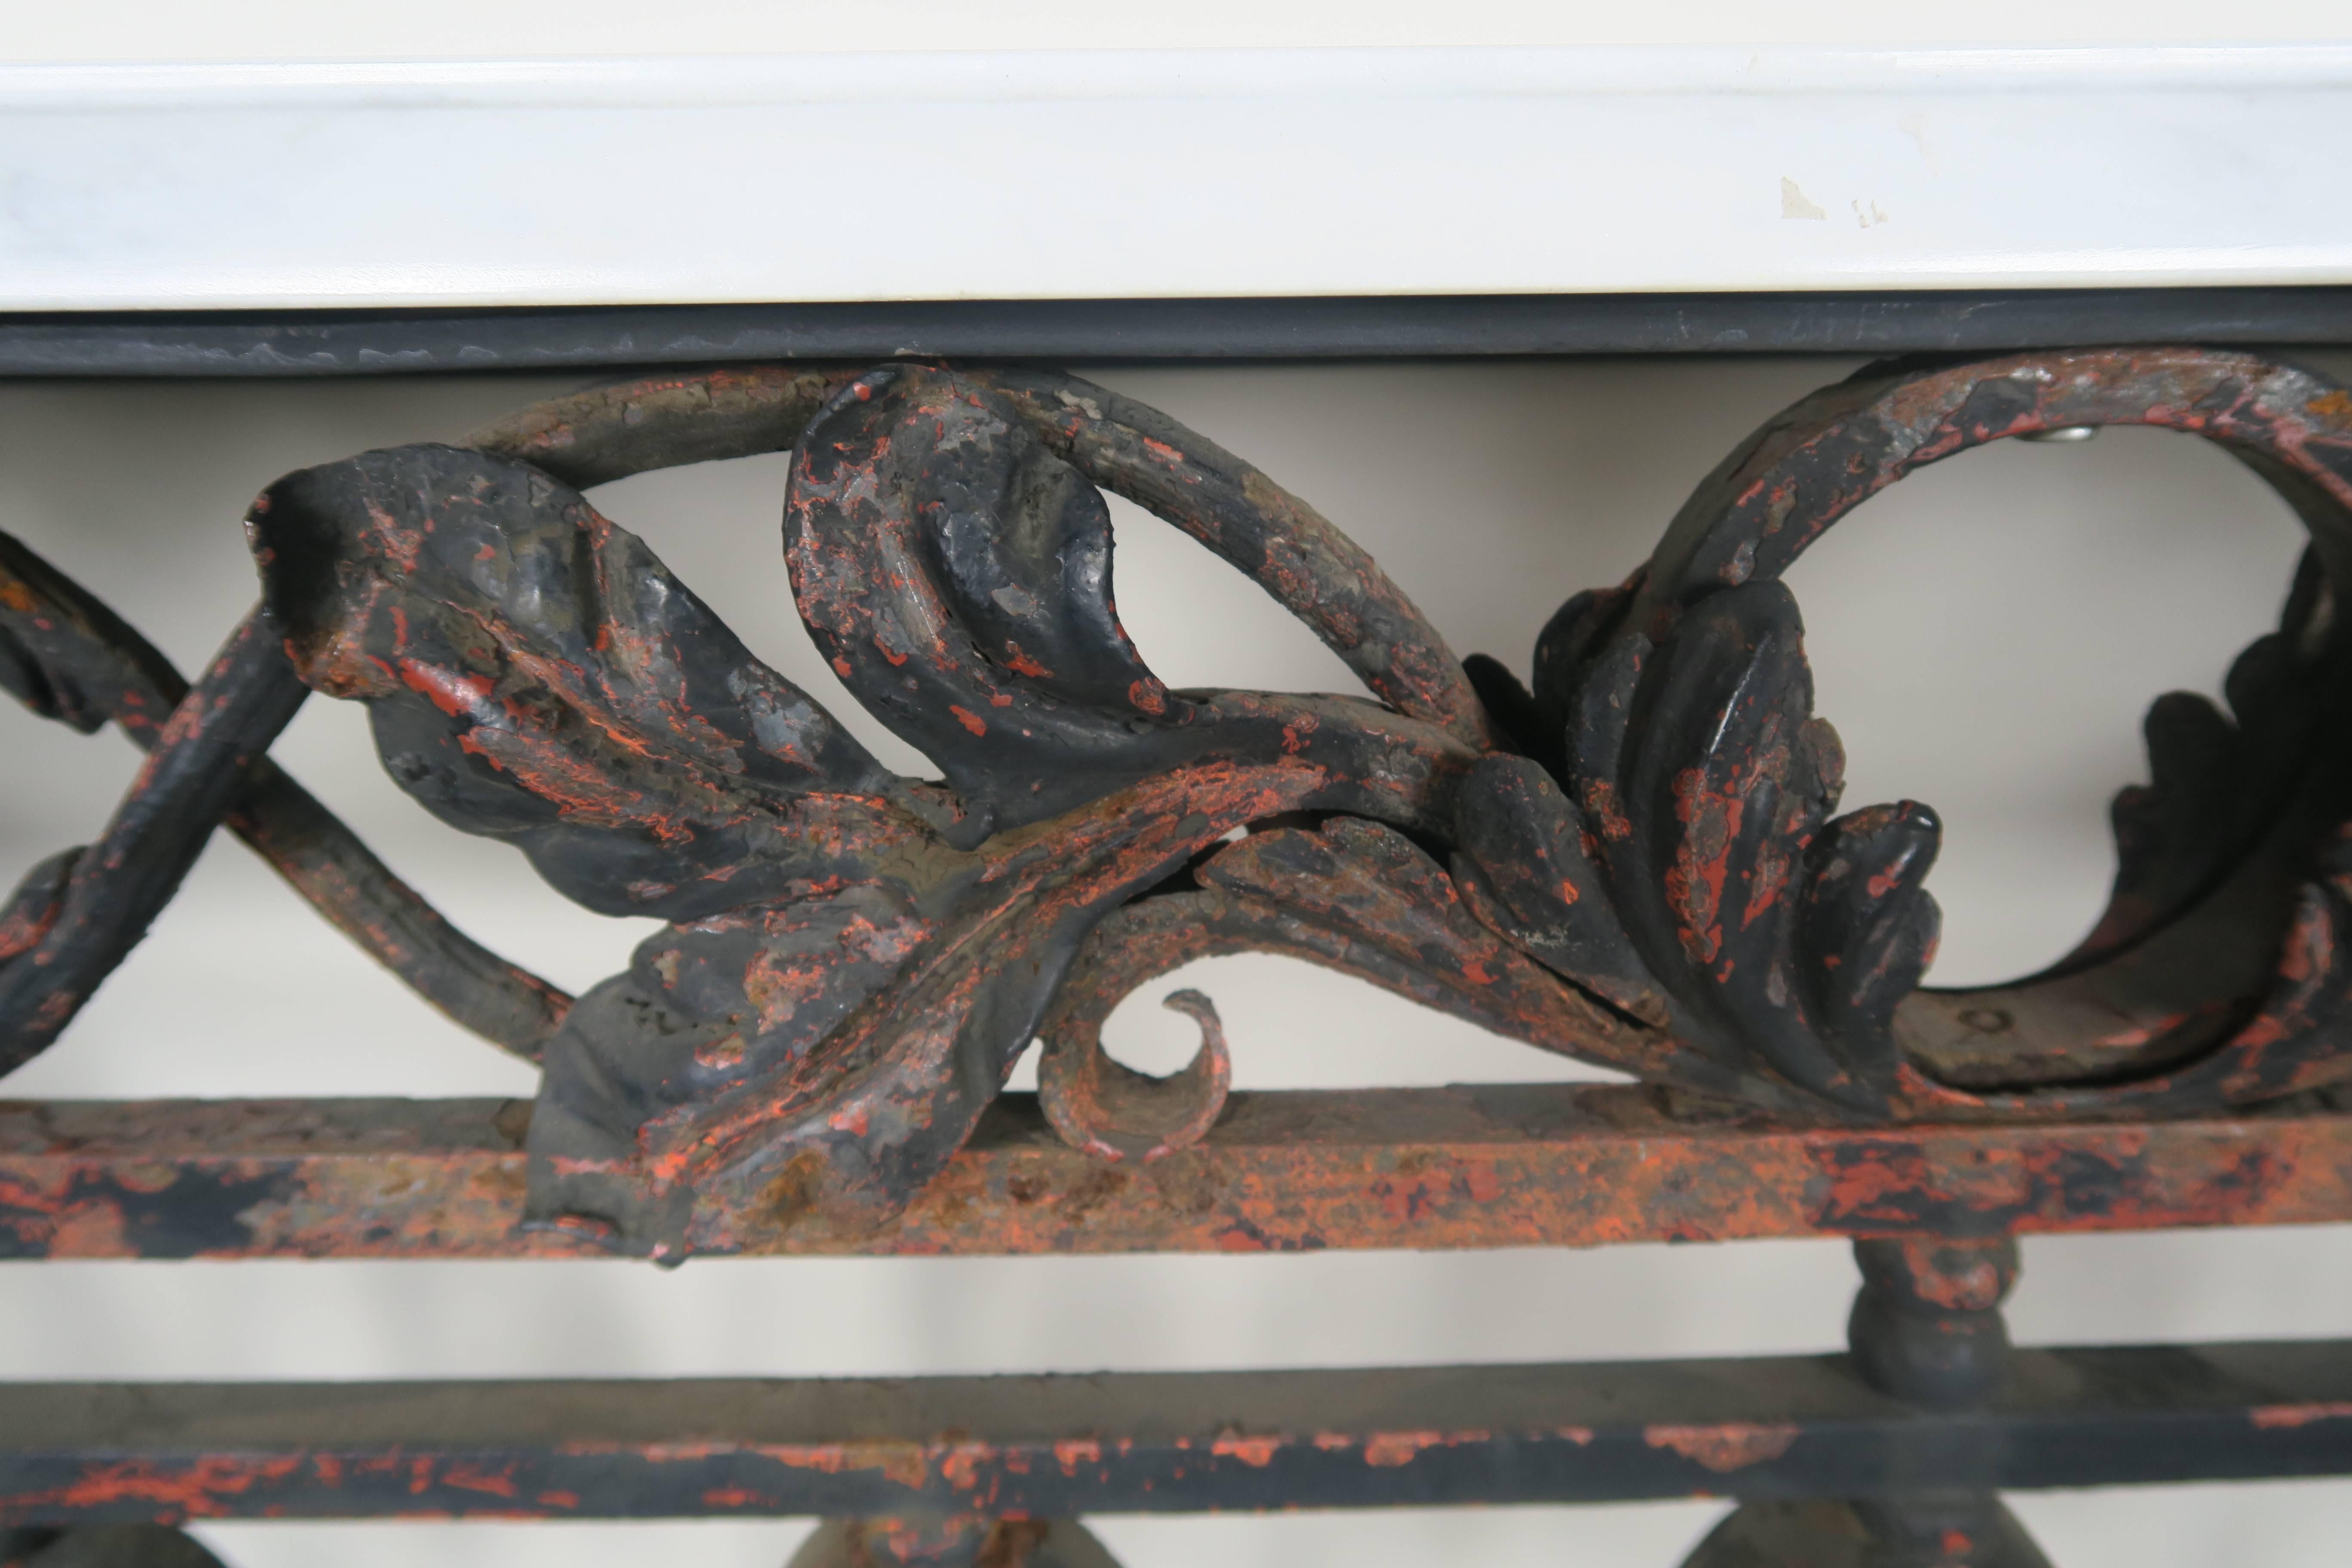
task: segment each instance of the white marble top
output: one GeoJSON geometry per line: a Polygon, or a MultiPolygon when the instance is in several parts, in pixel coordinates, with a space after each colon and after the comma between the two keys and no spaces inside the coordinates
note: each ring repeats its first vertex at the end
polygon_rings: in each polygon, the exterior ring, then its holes
{"type": "Polygon", "coordinates": [[[744,301],[2352,283],[2352,46],[1904,47],[1674,46],[908,51],[422,61],[0,63],[0,310],[256,309],[744,301]]]}

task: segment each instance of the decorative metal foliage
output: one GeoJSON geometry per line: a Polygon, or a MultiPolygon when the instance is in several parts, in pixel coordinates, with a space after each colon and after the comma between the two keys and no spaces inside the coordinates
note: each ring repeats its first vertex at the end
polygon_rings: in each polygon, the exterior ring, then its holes
{"type": "Polygon", "coordinates": [[[0,923],[0,1016],[16,1061],[42,1047],[140,931],[222,816],[454,1016],[546,1065],[530,1137],[532,1217],[664,1259],[761,1243],[813,1215],[884,1224],[961,1146],[1032,1038],[1054,1126],[1103,1160],[1151,1162],[1202,1134],[1222,1108],[1231,1068],[1213,1007],[1188,994],[1203,1053],[1174,1079],[1145,1079],[1102,1056],[1099,1025],[1121,995],[1194,957],[1246,950],[1300,955],[1518,1038],[1706,1100],[1844,1122],[2208,1108],[2291,1094],[2343,1075],[2352,678],[2332,587],[2352,566],[2352,395],[2303,372],[2227,353],[2154,349],[2027,355],[1963,365],[1875,367],[1789,410],[1714,471],[1628,583],[1573,597],[1541,636],[1526,686],[1490,658],[1463,663],[1363,551],[1270,479],[1159,414],[1070,375],[922,364],[661,377],[541,405],[458,447],[402,447],[289,475],[260,497],[248,521],[278,653],[249,628],[191,697],[129,629],[12,544],[0,563],[0,679],[39,712],[161,740],[156,758],[101,846],[37,869],[0,923]],[[1780,576],[1810,542],[1865,498],[1922,464],[2000,437],[2111,423],[2157,424],[2221,442],[2276,487],[2310,525],[2315,546],[2277,633],[2247,650],[2227,685],[2231,711],[2168,696],[2148,718],[2153,782],[2117,799],[2122,865],[2110,913],[2080,951],[2042,976],[1963,994],[1920,989],[1937,942],[1935,813],[1909,801],[1839,814],[1843,752],[1813,704],[1798,604],[1780,576]],[[365,854],[259,757],[300,689],[366,701],[385,767],[442,821],[518,845],[553,887],[592,909],[668,922],[577,1004],[471,946],[377,868],[326,886],[314,868],[365,854]],[[743,644],[635,537],[595,511],[579,488],[661,465],[790,447],[784,553],[798,609],[824,658],[875,717],[935,763],[938,780],[898,778],[743,644]],[[1129,498],[1213,549],[1318,632],[1378,699],[1168,689],[1119,625],[1105,490],[1129,498]]]}

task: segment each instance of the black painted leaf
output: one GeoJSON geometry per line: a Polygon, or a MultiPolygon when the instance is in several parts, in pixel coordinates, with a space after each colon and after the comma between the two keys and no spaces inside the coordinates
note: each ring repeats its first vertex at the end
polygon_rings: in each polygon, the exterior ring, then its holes
{"type": "Polygon", "coordinates": [[[1569,752],[1575,744],[1580,698],[1591,688],[1583,672],[1632,600],[1638,580],[1622,587],[1579,592],[1564,604],[1539,633],[1533,658],[1529,689],[1535,743],[1529,752],[1564,783],[1570,776],[1569,752]]]}
{"type": "Polygon", "coordinates": [[[1148,775],[1167,762],[1137,738],[1192,721],[1192,705],[1171,694],[1143,664],[1118,620],[1111,588],[1111,532],[1107,505],[1095,487],[1046,448],[1001,393],[946,372],[895,365],[864,375],[814,419],[797,447],[787,502],[786,552],[803,619],[835,668],[878,718],[938,763],[971,816],[963,840],[1058,814],[1148,775]]]}
{"type": "Polygon", "coordinates": [[[1666,1001],[1639,957],[1610,901],[1580,813],[1544,770],[1531,759],[1496,755],[1482,760],[1457,795],[1455,879],[1480,917],[1543,965],[1646,1023],[1664,1027],[1671,1019],[1666,1001]]]}
{"type": "Polygon", "coordinates": [[[1709,594],[1677,615],[1654,649],[1629,637],[1596,669],[1584,692],[1574,751],[1578,777],[1589,798],[1603,795],[1611,814],[1592,813],[1621,915],[1644,961],[1674,994],[1696,1042],[1728,1062],[1759,1059],[1796,1085],[1855,1110],[1880,1110],[1884,1100],[1824,1046],[1791,947],[1807,847],[1835,804],[1843,762],[1833,730],[1811,717],[1811,689],[1795,600],[1777,581],[1709,594]]]}
{"type": "Polygon", "coordinates": [[[635,1166],[644,1125],[698,1101],[713,1100],[755,1080],[790,1075],[856,1009],[887,986],[936,930],[898,889],[863,883],[825,897],[730,913],[658,931],[636,948],[628,972],[594,989],[576,1005],[546,1051],[547,1079],[530,1131],[529,1214],[541,1224],[586,1217],[608,1226],[629,1249],[662,1255],[682,1247],[688,1208],[657,1183],[649,1188],[635,1166]]]}
{"type": "Polygon", "coordinates": [[[880,846],[926,836],[918,819],[886,804],[898,784],[817,705],[758,660],[635,537],[598,515],[577,492],[527,466],[459,448],[423,446],[380,451],[288,476],[260,498],[248,521],[269,610],[305,682],[331,695],[366,700],[386,767],[404,788],[452,826],[515,841],[557,889],[601,912],[688,919],[747,903],[798,897],[862,873],[863,861],[880,846]]]}
{"type": "Polygon", "coordinates": [[[1254,833],[1215,854],[1196,873],[1202,886],[1249,896],[1365,944],[1396,961],[1440,975],[1458,974],[1465,950],[1464,931],[1485,935],[1466,916],[1443,868],[1405,836],[1377,823],[1344,816],[1331,819],[1318,831],[1286,828],[1254,833]]]}
{"type": "Polygon", "coordinates": [[[1940,930],[1939,908],[1922,885],[1940,845],[1940,825],[1933,811],[1916,803],[1906,802],[1853,812],[1826,825],[1809,854],[1811,873],[1804,897],[1801,955],[1817,998],[1822,1035],[1847,1069],[1885,1093],[1891,1093],[1901,1058],[1892,1030],[1895,1009],[1919,984],[1933,959],[1940,930]]]}

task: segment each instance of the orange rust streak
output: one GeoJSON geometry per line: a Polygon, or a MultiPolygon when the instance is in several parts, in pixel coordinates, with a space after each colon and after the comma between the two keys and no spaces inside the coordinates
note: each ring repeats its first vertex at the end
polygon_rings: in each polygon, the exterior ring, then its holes
{"type": "Polygon", "coordinates": [[[484,678],[459,675],[405,658],[398,661],[399,675],[405,685],[424,695],[443,713],[454,717],[472,714],[488,698],[494,684],[484,678]]]}
{"type": "Polygon", "coordinates": [[[510,1475],[478,1470],[463,1463],[453,1463],[442,1473],[442,1484],[448,1487],[510,1499],[518,1495],[519,1489],[510,1475]]]}
{"type": "Polygon", "coordinates": [[[1427,1449],[1461,1444],[1477,1444],[1486,1442],[1491,1435],[1482,1430],[1450,1433],[1424,1430],[1373,1434],[1365,1440],[1363,1460],[1372,1468],[1399,1468],[1411,1463],[1427,1449]]]}
{"type": "Polygon", "coordinates": [[[1652,1425],[1643,1429],[1644,1443],[1651,1447],[1671,1450],[1717,1474],[1726,1474],[1781,1457],[1801,1435],[1796,1425],[1727,1423],[1703,1426],[1652,1425]]]}
{"type": "Polygon", "coordinates": [[[1221,1435],[1213,1441],[1210,1451],[1217,1457],[1234,1458],[1252,1468],[1262,1468],[1269,1466],[1284,1444],[1284,1439],[1275,1436],[1246,1436],[1236,1435],[1221,1435]]]}
{"type": "Polygon", "coordinates": [[[2322,1420],[2352,1418],[2352,1402],[2321,1402],[2259,1406],[2250,1412],[2251,1424],[2258,1430],[2274,1430],[2297,1428],[2322,1420]]]}
{"type": "Polygon", "coordinates": [[[236,1497],[255,1488],[285,1479],[299,1471],[306,1461],[301,1457],[248,1459],[205,1457],[186,1467],[163,1468],[136,1460],[92,1466],[72,1483],[41,1492],[16,1495],[5,1500],[11,1514],[29,1514],[47,1509],[75,1513],[127,1502],[151,1507],[159,1521],[224,1516],[229,1511],[224,1499],[236,1497]]]}

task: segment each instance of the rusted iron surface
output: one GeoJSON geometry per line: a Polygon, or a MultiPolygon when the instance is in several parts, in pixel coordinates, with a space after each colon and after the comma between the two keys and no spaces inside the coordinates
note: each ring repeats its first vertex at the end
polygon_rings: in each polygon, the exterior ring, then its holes
{"type": "Polygon", "coordinates": [[[1863,1385],[1840,1356],[1560,1365],[901,1380],[0,1385],[0,1521],[32,1524],[239,1518],[766,1516],[1066,1519],[1079,1513],[1595,1500],[1707,1495],[1758,1499],[1872,1498],[1921,1487],[1994,1489],[2352,1472],[2352,1345],[2333,1342],[2021,1352],[2009,1385],[1982,1409],[1924,1415],[1863,1385]]]}
{"type": "MultiPolygon", "coordinates": [[[[1451,878],[1431,855],[1405,835],[1378,824],[1339,816],[1311,829],[1282,822],[1257,825],[1240,841],[1217,847],[1153,892],[1107,918],[1086,944],[1040,1029],[1050,1054],[1095,1051],[1101,1024],[1124,995],[1192,959],[1247,952],[1284,953],[1347,973],[1525,1043],[1605,1065],[1648,1081],[1683,1086],[1727,1100],[1806,1116],[1819,1110],[1781,1085],[1725,1065],[1625,1012],[1597,993],[1571,984],[1503,938],[1480,913],[1478,882],[1451,878]]],[[[1464,782],[1463,798],[1475,801],[1497,769],[1492,759],[1464,782]]]]}
{"type": "Polygon", "coordinates": [[[908,363],[667,373],[542,403],[453,446],[402,447],[286,476],[247,518],[265,601],[194,688],[96,598],[0,535],[0,687],[85,732],[110,721],[152,755],[100,843],[41,864],[0,910],[0,1071],[45,1047],[160,910],[217,821],[246,837],[329,919],[451,1017],[546,1068],[537,1100],[0,1103],[0,1258],[157,1258],[1009,1254],[1482,1247],[1843,1234],[1864,1268],[1846,1357],[1647,1365],[834,1384],[0,1386],[0,1555],[47,1563],[130,1522],[276,1516],[827,1514],[810,1567],[1101,1568],[1076,1512],[1725,1495],[1748,1500],[1692,1561],[2039,1568],[1995,1488],[2352,1472],[2352,1343],[2012,1352],[1998,1306],[2016,1277],[2015,1233],[2352,1220],[2352,636],[2334,587],[2352,574],[2352,391],[2251,355],[2144,348],[1875,366],[1782,414],[1710,475],[1628,582],[1573,596],[1538,639],[1530,678],[1453,650],[1360,546],[1271,478],[1155,411],[1059,372],[908,363]],[[2116,800],[2119,870],[2107,915],[2077,951],[2040,976],[1958,994],[1921,988],[1935,950],[1937,814],[1911,801],[1839,813],[1845,760],[1813,698],[1788,565],[1857,503],[1923,465],[1998,438],[2137,423],[2215,439],[2274,487],[2313,534],[2277,631],[2245,650],[2216,705],[2172,693],[2147,719],[2151,779],[2116,800]],[[1528,1045],[1625,1071],[1638,1085],[1241,1094],[1213,1003],[1179,992],[1203,1040],[1189,1069],[1152,1079],[1106,1055],[1100,1028],[1119,999],[1195,958],[1249,951],[1304,957],[1528,1045]],[[663,920],[624,972],[574,1000],[459,935],[262,754],[307,688],[366,702],[391,775],[451,826],[514,842],[555,889],[599,911],[663,920]],[[583,489],[653,468],[788,451],[782,574],[834,672],[941,776],[900,778],[747,647],[583,489]],[[1168,689],[1119,624],[1105,491],[1136,501],[1256,582],[1346,661],[1370,698],[1168,689]],[[999,1092],[1034,1038],[1043,1038],[1039,1096],[999,1092]]]}
{"type": "MultiPolygon", "coordinates": [[[[1501,1086],[1443,1089],[1238,1093],[1202,1142],[1152,1161],[1108,1164],[1062,1142],[1030,1095],[1002,1096],[942,1174],[894,1220],[871,1230],[810,1213],[747,1241],[748,1253],[918,1255],[1490,1247],[1832,1235],[1893,1237],[2338,1222],[2352,1219],[2352,1119],[2334,1112],[1989,1128],[1954,1124],[1869,1129],[1669,1117],[1639,1090],[1613,1087],[1501,1086]]],[[[486,1100],[64,1102],[0,1108],[0,1251],[19,1258],[603,1256],[572,1232],[523,1229],[527,1102],[486,1100]]]]}
{"type": "MultiPolygon", "coordinates": [[[[1221,1054],[1175,1083],[1142,1080],[1100,1054],[1098,1023],[1127,990],[1195,956],[1261,950],[1307,957],[1527,1042],[1781,1119],[1886,1127],[2216,1112],[2315,1090],[2352,1070],[2343,1015],[2352,989],[2352,642],[2331,585],[2352,569],[2352,391],[2259,357],[2195,349],[2129,349],[1874,367],[1788,410],[1707,478],[1629,582],[1574,596],[1539,639],[1528,684],[1491,658],[1463,662],[1360,546],[1266,475],[1157,412],[1060,372],[919,363],[668,373],[555,400],[477,432],[467,446],[397,447],[287,476],[248,518],[270,623],[301,681],[368,704],[392,775],[449,825],[517,843],[556,889],[595,910],[669,922],[578,1006],[411,910],[410,941],[352,912],[405,893],[315,845],[278,858],[314,865],[315,897],[450,1010],[547,1065],[527,1145],[530,1218],[642,1257],[770,1249],[898,1225],[977,1132],[1015,1057],[1042,1032],[1056,1124],[1108,1166],[1166,1163],[1220,1117],[1221,1054]],[[1965,994],[1922,990],[1939,921],[1926,884],[1941,824],[1917,802],[1838,812],[1844,757],[1813,700],[1787,565],[1854,505],[1923,465],[1994,439],[2124,422],[2210,437],[2248,460],[2310,524],[2314,547],[2281,622],[2231,673],[2230,713],[2176,693],[2149,715],[2152,783],[2117,800],[2121,868],[2109,915],[2080,951],[2043,976],[1965,994]],[[855,697],[943,775],[899,778],[742,644],[579,488],[677,463],[789,449],[783,565],[803,623],[855,697]],[[1135,501],[1216,552],[1318,633],[1375,699],[1168,689],[1128,640],[1114,603],[1107,490],[1135,501]]],[[[26,700],[69,719],[154,703],[78,696],[54,648],[13,630],[9,668],[26,700]]],[[[93,692],[123,687],[141,644],[78,599],[93,692]]],[[[57,866],[36,873],[0,940],[28,942],[56,894],[57,866]]]]}
{"type": "Polygon", "coordinates": [[[465,437],[463,446],[530,464],[568,485],[583,489],[645,471],[692,463],[792,449],[806,425],[865,365],[846,366],[747,366],[634,378],[543,402],[478,428],[465,437]]]}
{"type": "Polygon", "coordinates": [[[1167,995],[1162,1005],[1192,1017],[1202,1029],[1202,1044],[1187,1067],[1163,1078],[1139,1072],[1117,1061],[1100,1047],[1098,1020],[1046,1034],[1038,1064],[1038,1100],[1048,1120],[1067,1144],[1111,1163],[1138,1158],[1147,1163],[1199,1142],[1216,1123],[1231,1093],[1231,1057],[1221,1022],[1211,1001],[1198,991],[1183,990],[1167,995]]]}

